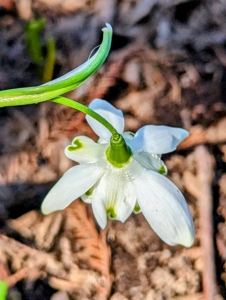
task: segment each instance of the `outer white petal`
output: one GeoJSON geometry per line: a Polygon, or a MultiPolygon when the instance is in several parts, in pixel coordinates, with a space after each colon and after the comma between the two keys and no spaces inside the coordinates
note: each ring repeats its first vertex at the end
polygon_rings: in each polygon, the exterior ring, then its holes
{"type": "MultiPolygon", "coordinates": [[[[99,114],[115,127],[115,128],[118,132],[122,134],[124,129],[124,119],[122,111],[117,109],[109,103],[107,101],[99,99],[94,99],[89,106],[90,108],[99,114]]],[[[93,130],[98,136],[107,141],[111,138],[111,134],[108,129],[96,120],[91,117],[87,115],[86,114],[86,119],[89,124],[92,128],[93,130]]]]}
{"type": "Polygon", "coordinates": [[[80,165],[73,167],[66,172],[50,191],[45,198],[42,204],[41,209],[44,214],[48,214],[55,211],[65,209],[68,205],[87,191],[95,184],[104,172],[104,168],[99,165],[95,164],[86,164],[84,165],[80,165]]]}
{"type": "Polygon", "coordinates": [[[145,152],[141,152],[139,153],[135,153],[133,154],[133,158],[141,164],[146,169],[155,171],[163,175],[166,175],[167,173],[167,168],[163,161],[160,159],[159,155],[145,152]]]}
{"type": "Polygon", "coordinates": [[[188,132],[184,129],[165,126],[148,125],[139,129],[136,133],[133,139],[128,143],[134,153],[143,151],[155,154],[162,154],[171,152],[175,150],[178,144],[188,136],[188,132]]]}
{"type": "Polygon", "coordinates": [[[194,238],[194,231],[193,222],[186,202],[183,196],[176,186],[167,178],[155,172],[145,170],[135,162],[133,161],[130,165],[131,174],[134,174],[134,185],[137,197],[137,200],[145,217],[153,229],[160,237],[165,242],[170,245],[180,244],[189,247],[193,244],[194,238]]]}
{"type": "Polygon", "coordinates": [[[101,228],[105,227],[107,222],[107,218],[106,216],[107,214],[110,218],[119,220],[123,222],[127,219],[132,212],[136,203],[136,199],[134,191],[133,183],[127,170],[127,167],[121,168],[116,168],[109,166],[107,171],[100,179],[93,193],[92,202],[92,206],[95,217],[101,228]]]}
{"type": "Polygon", "coordinates": [[[107,146],[107,144],[103,145],[96,143],[91,139],[85,136],[78,136],[72,141],[72,145],[70,145],[65,148],[65,155],[69,158],[81,164],[86,163],[92,163],[96,162],[103,157],[104,157],[104,153],[107,146]]]}

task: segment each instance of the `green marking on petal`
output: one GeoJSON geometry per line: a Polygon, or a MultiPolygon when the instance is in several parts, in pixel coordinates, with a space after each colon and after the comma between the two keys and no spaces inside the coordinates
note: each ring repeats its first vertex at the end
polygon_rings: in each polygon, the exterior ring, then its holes
{"type": "Polygon", "coordinates": [[[84,148],[84,146],[82,142],[78,139],[77,139],[73,141],[73,145],[68,146],[67,149],[68,151],[73,152],[74,152],[83,148],[84,148]]]}
{"type": "Polygon", "coordinates": [[[84,194],[89,197],[90,196],[92,195],[93,191],[94,188],[92,187],[84,194]]]}
{"type": "Polygon", "coordinates": [[[114,207],[110,207],[106,209],[107,216],[111,219],[115,219],[117,215],[115,211],[114,207]]]}
{"type": "Polygon", "coordinates": [[[70,145],[70,146],[67,147],[67,150],[71,152],[75,151],[76,149],[76,147],[70,145]]]}
{"type": "Polygon", "coordinates": [[[141,210],[140,206],[137,204],[136,204],[133,211],[135,212],[133,213],[139,213],[141,210]]]}
{"type": "Polygon", "coordinates": [[[166,167],[162,165],[158,170],[158,174],[159,173],[163,175],[164,175],[168,172],[167,171],[166,167]]]}
{"type": "Polygon", "coordinates": [[[73,139],[73,145],[75,145],[77,149],[79,149],[83,148],[84,145],[83,144],[79,139],[75,139],[74,141],[73,139]]]}

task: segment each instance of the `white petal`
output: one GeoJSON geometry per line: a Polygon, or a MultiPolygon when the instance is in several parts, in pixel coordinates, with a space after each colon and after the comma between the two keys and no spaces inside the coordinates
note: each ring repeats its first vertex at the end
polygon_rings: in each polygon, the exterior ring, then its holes
{"type": "Polygon", "coordinates": [[[97,182],[100,177],[104,172],[104,168],[96,164],[86,164],[84,165],[80,165],[73,167],[66,172],[50,191],[45,198],[42,204],[41,210],[45,215],[58,210],[62,210],[68,206],[68,205],[87,191],[97,182]]]}
{"type": "Polygon", "coordinates": [[[166,175],[167,173],[167,168],[163,161],[160,159],[159,155],[145,152],[141,152],[139,153],[135,153],[133,154],[133,158],[137,161],[145,168],[148,170],[152,170],[157,172],[163,175],[166,175]]]}
{"type": "MultiPolygon", "coordinates": [[[[92,197],[92,203],[91,201],[93,213],[97,222],[102,229],[103,229],[106,227],[107,223],[107,218],[106,211],[103,199],[98,197],[100,196],[98,194],[95,190],[92,197]]],[[[98,188],[98,183],[97,186],[98,188]]]]}
{"type": "Polygon", "coordinates": [[[178,144],[188,136],[188,132],[184,129],[165,126],[148,125],[139,129],[136,133],[133,139],[128,143],[134,153],[143,151],[155,154],[162,154],[171,152],[175,150],[178,144]]]}
{"type": "Polygon", "coordinates": [[[156,233],[158,234],[163,241],[170,245],[180,244],[189,247],[193,244],[194,238],[194,231],[193,222],[186,202],[183,196],[176,186],[167,178],[153,171],[147,171],[133,161],[130,165],[131,174],[134,174],[134,184],[137,200],[144,215],[148,222],[156,233]]]}
{"type": "Polygon", "coordinates": [[[103,228],[106,226],[106,214],[112,219],[116,219],[124,222],[129,216],[132,212],[136,203],[136,199],[132,180],[129,176],[127,171],[127,167],[121,168],[109,167],[107,171],[101,178],[96,186],[95,190],[93,194],[92,203],[93,211],[99,225],[103,228]]]}
{"type": "Polygon", "coordinates": [[[97,142],[100,144],[108,144],[109,146],[109,141],[108,143],[105,139],[99,138],[97,142]]]}
{"type": "Polygon", "coordinates": [[[84,203],[91,204],[92,200],[92,196],[88,196],[85,194],[80,197],[84,203]]]}
{"type": "MultiPolygon", "coordinates": [[[[118,133],[122,134],[124,129],[124,119],[122,111],[117,109],[109,103],[107,101],[99,99],[94,99],[89,106],[89,107],[108,121],[118,132],[118,133]]],[[[110,139],[111,135],[110,131],[104,126],[96,120],[91,117],[87,115],[86,114],[86,119],[89,124],[92,128],[93,130],[98,136],[107,141],[110,139]]]]}
{"type": "Polygon", "coordinates": [[[103,145],[96,143],[91,139],[85,136],[78,136],[80,137],[76,137],[72,142],[72,145],[67,146],[65,149],[65,155],[69,158],[81,164],[86,163],[92,163],[96,162],[103,157],[104,157],[104,153],[107,147],[107,144],[103,145]]]}
{"type": "Polygon", "coordinates": [[[93,193],[95,186],[91,187],[88,191],[87,190],[85,194],[81,196],[81,198],[85,203],[90,204],[91,204],[92,200],[93,193]]]}

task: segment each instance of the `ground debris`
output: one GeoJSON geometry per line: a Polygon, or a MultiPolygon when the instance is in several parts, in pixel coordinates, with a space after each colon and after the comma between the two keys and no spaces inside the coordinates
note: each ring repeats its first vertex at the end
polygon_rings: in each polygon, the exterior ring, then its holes
{"type": "Polygon", "coordinates": [[[62,213],[57,213],[44,217],[39,212],[32,211],[24,215],[17,219],[9,221],[8,225],[10,229],[33,242],[33,247],[27,246],[15,240],[4,235],[0,235],[0,248],[5,258],[10,261],[11,272],[16,273],[10,276],[1,276],[8,282],[9,286],[23,279],[34,280],[47,278],[51,287],[65,290],[71,294],[79,294],[87,297],[93,294],[106,298],[110,291],[112,277],[109,270],[110,254],[109,248],[106,244],[103,233],[101,235],[96,231],[94,221],[87,217],[86,211],[84,204],[77,202],[77,206],[62,213]],[[90,270],[84,269],[84,263],[88,266],[90,270]],[[81,269],[78,265],[83,266],[81,269]]]}
{"type": "Polygon", "coordinates": [[[216,293],[215,300],[226,298],[226,232],[225,228],[226,212],[226,114],[225,98],[226,94],[225,47],[226,38],[225,15],[225,6],[222,1],[211,2],[190,0],[162,1],[141,0],[129,1],[125,0],[67,1],[51,0],[1,1],[0,36],[1,40],[0,57],[0,88],[3,89],[41,84],[36,66],[32,63],[25,45],[24,19],[41,16],[46,18],[47,24],[40,39],[41,45],[46,37],[51,36],[55,39],[57,50],[54,77],[60,76],[86,60],[94,46],[101,42],[99,33],[105,22],[110,22],[114,30],[112,48],[110,55],[103,67],[83,85],[67,95],[87,105],[95,98],[104,98],[125,113],[125,130],[134,132],[146,124],[165,125],[187,128],[190,136],[180,144],[177,153],[162,155],[168,169],[168,176],[181,190],[185,195],[194,220],[196,235],[194,246],[190,249],[179,247],[169,247],[161,242],[141,214],[131,216],[124,224],[109,221],[106,231],[100,231],[95,223],[90,207],[77,200],[66,210],[45,216],[40,213],[40,205],[48,190],[73,163],[64,156],[64,149],[74,136],[85,135],[96,138],[86,122],[83,114],[54,103],[44,103],[32,106],[4,108],[0,110],[0,278],[8,283],[10,291],[22,299],[41,300],[66,299],[172,300],[190,300],[213,299],[216,293]],[[207,149],[208,155],[197,154],[199,147],[207,149]],[[210,246],[204,246],[207,239],[210,246]]]}

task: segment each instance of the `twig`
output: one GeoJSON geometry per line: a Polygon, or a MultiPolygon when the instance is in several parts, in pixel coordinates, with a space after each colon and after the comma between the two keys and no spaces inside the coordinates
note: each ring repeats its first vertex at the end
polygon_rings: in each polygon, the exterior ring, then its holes
{"type": "Polygon", "coordinates": [[[204,260],[203,281],[204,300],[213,300],[217,294],[216,289],[216,280],[215,273],[216,275],[214,259],[213,234],[212,205],[213,201],[212,196],[211,186],[213,177],[213,161],[210,155],[205,146],[201,145],[196,147],[195,152],[195,157],[197,164],[197,175],[200,185],[200,195],[198,201],[199,206],[200,224],[200,236],[201,244],[203,252],[204,260]]]}
{"type": "Polygon", "coordinates": [[[16,271],[22,268],[35,268],[38,270],[44,270],[51,275],[60,277],[64,279],[68,276],[65,270],[64,272],[63,265],[51,254],[42,252],[32,248],[17,241],[4,235],[0,235],[0,247],[3,253],[8,257],[11,262],[11,268],[16,271]]]}
{"type": "Polygon", "coordinates": [[[7,281],[8,287],[12,287],[17,283],[22,280],[28,277],[29,272],[31,271],[31,268],[23,268],[5,279],[6,283],[7,281]]]}
{"type": "Polygon", "coordinates": [[[178,148],[179,150],[183,150],[205,143],[216,144],[220,143],[224,143],[226,140],[226,118],[223,118],[215,124],[214,125],[207,128],[202,127],[204,126],[199,125],[193,126],[189,131],[189,136],[180,144],[178,148]]]}
{"type": "Polygon", "coordinates": [[[95,225],[92,214],[90,217],[87,212],[86,207],[83,202],[78,200],[65,210],[66,216],[66,231],[70,231],[78,248],[83,249],[83,251],[79,251],[76,255],[79,261],[84,263],[91,268],[101,274],[99,278],[99,284],[97,287],[97,294],[99,300],[107,299],[110,293],[112,284],[112,277],[110,271],[110,262],[111,252],[109,247],[106,242],[106,231],[103,231],[100,235],[98,232],[95,225]]]}

